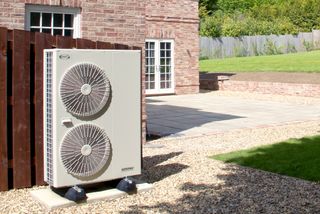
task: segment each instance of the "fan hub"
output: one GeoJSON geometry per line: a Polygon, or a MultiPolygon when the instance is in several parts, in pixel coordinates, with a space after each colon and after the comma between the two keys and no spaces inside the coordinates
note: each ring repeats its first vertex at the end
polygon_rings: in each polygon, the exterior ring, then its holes
{"type": "Polygon", "coordinates": [[[92,151],[92,147],[90,145],[86,144],[87,145],[82,146],[81,150],[81,154],[85,156],[89,156],[90,155],[92,151]]]}
{"type": "Polygon", "coordinates": [[[87,84],[83,84],[85,85],[82,85],[81,89],[81,93],[84,95],[89,95],[91,93],[92,89],[91,85],[87,84]]]}

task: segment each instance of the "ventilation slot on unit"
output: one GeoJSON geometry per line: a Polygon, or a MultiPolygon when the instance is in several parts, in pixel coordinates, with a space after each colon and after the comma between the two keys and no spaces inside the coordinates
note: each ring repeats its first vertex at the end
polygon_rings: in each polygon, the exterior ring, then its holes
{"type": "Polygon", "coordinates": [[[74,66],[66,72],[62,79],[60,87],[60,94],[67,111],[77,116],[91,116],[99,112],[105,107],[110,95],[110,82],[106,76],[104,71],[97,66],[92,64],[87,63],[83,63],[74,66]]]}
{"type": "Polygon", "coordinates": [[[95,174],[101,170],[106,164],[109,158],[111,150],[110,141],[105,132],[97,126],[89,124],[84,124],[76,127],[70,130],[66,135],[62,142],[61,149],[61,159],[68,173],[76,176],[85,177],[91,176],[95,174]]]}
{"type": "Polygon", "coordinates": [[[46,145],[46,151],[47,171],[47,180],[50,185],[53,183],[53,148],[52,135],[53,137],[52,128],[53,124],[52,119],[52,109],[53,111],[52,104],[52,57],[53,53],[51,52],[47,52],[46,55],[46,111],[46,136],[45,136],[47,144],[46,145]]]}

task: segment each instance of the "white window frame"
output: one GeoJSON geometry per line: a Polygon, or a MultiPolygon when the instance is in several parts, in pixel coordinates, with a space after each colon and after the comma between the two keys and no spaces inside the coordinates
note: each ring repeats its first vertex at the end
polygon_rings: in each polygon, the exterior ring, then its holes
{"type": "MultiPolygon", "coordinates": [[[[31,18],[31,14],[32,12],[45,13],[49,13],[54,14],[52,13],[68,14],[72,14],[74,18],[73,23],[73,38],[79,38],[81,37],[80,16],[80,8],[76,8],[62,7],[56,6],[38,5],[34,5],[26,4],[25,9],[25,29],[29,31],[30,31],[31,18]]],[[[54,28],[52,22],[51,25],[50,29],[54,28]]],[[[64,27],[63,25],[62,28],[64,27]]]]}
{"type": "Polygon", "coordinates": [[[146,39],[145,42],[155,42],[155,78],[155,82],[156,86],[155,89],[146,89],[146,93],[147,95],[164,94],[171,94],[175,93],[175,45],[175,41],[172,39],[146,39]],[[163,42],[170,42],[171,44],[171,88],[165,89],[161,89],[160,84],[161,84],[160,77],[160,71],[158,66],[160,65],[160,43],[163,42]]]}

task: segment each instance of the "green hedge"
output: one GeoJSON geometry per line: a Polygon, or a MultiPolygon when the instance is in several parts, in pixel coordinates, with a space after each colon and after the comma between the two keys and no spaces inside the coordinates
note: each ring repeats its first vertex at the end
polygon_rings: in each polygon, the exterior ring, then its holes
{"type": "Polygon", "coordinates": [[[309,32],[313,29],[320,29],[320,0],[218,0],[214,1],[210,0],[204,0],[200,2],[200,12],[201,16],[200,35],[211,37],[230,36],[234,37],[247,35],[296,34],[299,32],[309,32]],[[205,6],[211,2],[211,7],[205,6]]]}

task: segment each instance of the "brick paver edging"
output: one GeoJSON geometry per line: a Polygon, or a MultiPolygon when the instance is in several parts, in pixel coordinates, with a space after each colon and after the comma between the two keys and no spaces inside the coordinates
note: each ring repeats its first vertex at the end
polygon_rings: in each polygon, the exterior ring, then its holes
{"type": "Polygon", "coordinates": [[[270,82],[266,82],[244,81],[235,81],[229,80],[227,81],[219,81],[219,90],[226,91],[244,91],[262,93],[268,94],[287,95],[301,96],[312,97],[320,97],[320,85],[314,84],[302,84],[288,83],[270,82]]]}

